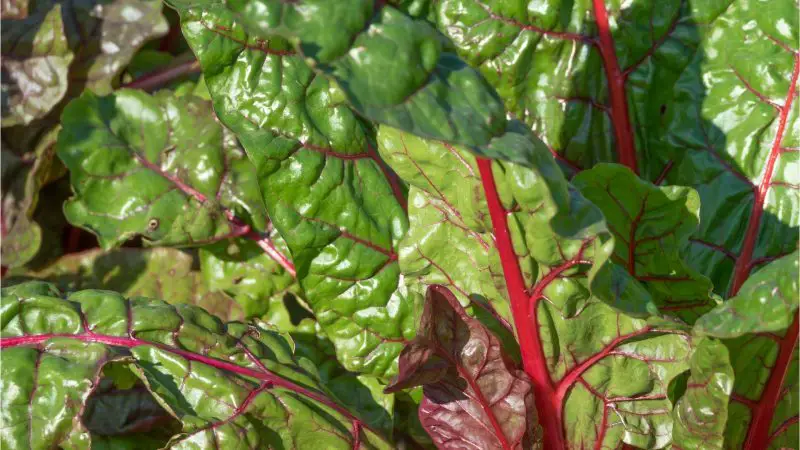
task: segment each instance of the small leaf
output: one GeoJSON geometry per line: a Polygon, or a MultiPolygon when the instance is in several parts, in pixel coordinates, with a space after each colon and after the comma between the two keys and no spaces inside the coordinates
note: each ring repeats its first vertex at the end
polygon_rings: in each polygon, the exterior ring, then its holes
{"type": "Polygon", "coordinates": [[[479,322],[466,314],[454,295],[442,286],[432,285],[428,289],[424,311],[422,315],[418,335],[401,353],[399,375],[386,389],[390,391],[423,385],[424,396],[420,406],[420,420],[439,448],[526,449],[531,448],[537,441],[537,426],[532,387],[528,376],[514,365],[502,351],[498,340],[479,322]]]}

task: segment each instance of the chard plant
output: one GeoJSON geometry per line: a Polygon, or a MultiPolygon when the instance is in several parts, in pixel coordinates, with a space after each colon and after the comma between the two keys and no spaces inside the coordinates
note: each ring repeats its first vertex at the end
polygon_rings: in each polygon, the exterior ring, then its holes
{"type": "Polygon", "coordinates": [[[2,294],[0,302],[0,446],[11,449],[410,449],[798,449],[798,223],[800,219],[800,107],[798,103],[800,5],[794,0],[441,0],[437,1],[115,0],[10,0],[2,4],[2,294]]]}

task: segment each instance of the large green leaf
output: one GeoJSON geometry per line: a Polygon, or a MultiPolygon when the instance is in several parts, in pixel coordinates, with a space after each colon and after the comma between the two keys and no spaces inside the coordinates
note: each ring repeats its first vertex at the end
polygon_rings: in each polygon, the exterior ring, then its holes
{"type": "Polygon", "coordinates": [[[126,298],[110,291],[86,290],[71,294],[65,301],[51,284],[33,282],[2,289],[2,389],[4,424],[0,439],[4,446],[15,448],[89,448],[91,436],[77,416],[92,390],[98,385],[103,366],[110,361],[123,361],[136,374],[159,403],[181,422],[182,432],[172,437],[167,448],[207,448],[211,446],[245,448],[389,448],[388,443],[342,406],[331,399],[309,360],[293,355],[291,342],[278,333],[236,322],[225,323],[198,308],[185,305],[172,306],[160,301],[142,297],[126,298]]]}
{"type": "Polygon", "coordinates": [[[221,2],[214,0],[174,0],[169,3],[182,11],[207,11],[228,7],[263,42],[270,43],[280,35],[298,43],[297,48],[314,68],[337,83],[336,96],[344,96],[352,107],[370,120],[391,125],[423,136],[457,142],[467,145],[485,145],[505,131],[505,118],[502,103],[480,74],[457,57],[429,23],[408,16],[391,6],[369,0],[315,1],[301,5],[268,0],[221,2]]]}
{"type": "Polygon", "coordinates": [[[29,123],[34,120],[45,116],[66,94],[68,85],[67,73],[74,54],[68,43],[62,17],[63,12],[59,4],[54,7],[17,21],[2,20],[2,127],[29,123]]]}
{"type": "Polygon", "coordinates": [[[220,120],[236,134],[256,167],[263,197],[272,222],[286,242],[297,270],[298,280],[317,319],[337,348],[337,357],[348,370],[381,376],[393,374],[403,342],[414,336],[418,303],[409,299],[401,285],[396,248],[407,227],[401,190],[384,171],[373,148],[374,131],[345,105],[328,79],[315,74],[284,40],[277,38],[267,41],[246,33],[223,6],[214,4],[204,9],[192,8],[180,10],[183,32],[202,65],[204,77],[220,120]]]}
{"type": "Polygon", "coordinates": [[[217,123],[208,103],[193,96],[176,97],[166,91],[153,96],[133,90],[122,90],[109,96],[100,97],[88,92],[68,106],[62,116],[63,129],[59,136],[58,155],[69,169],[75,197],[65,205],[65,215],[70,222],[96,233],[104,249],[117,245],[140,235],[150,244],[181,246],[196,246],[247,233],[250,229],[265,230],[267,220],[253,167],[240,149],[234,137],[217,123]]]}
{"type": "MultiPolygon", "coordinates": [[[[514,324],[527,373],[531,375],[547,445],[593,446],[600,445],[614,448],[623,443],[643,447],[662,447],[670,442],[672,426],[671,403],[667,396],[670,381],[690,367],[691,343],[685,332],[655,318],[647,320],[635,318],[618,311],[627,311],[645,317],[658,311],[642,302],[643,285],[608,259],[615,245],[599,210],[568,184],[547,149],[534,151],[533,168],[507,163],[477,159],[463,148],[418,140],[403,133],[381,127],[379,149],[391,166],[411,185],[412,201],[409,208],[411,228],[402,246],[436,256],[446,268],[458,264],[446,256],[462,248],[472,249],[469,257],[489,260],[492,253],[499,253],[504,277],[492,277],[497,286],[487,301],[503,305],[506,295],[514,316],[531,320],[514,324]],[[429,231],[435,234],[438,220],[423,220],[429,214],[437,214],[454,228],[449,239],[426,241],[429,231]],[[439,208],[435,213],[424,207],[433,200],[439,208]],[[599,286],[597,296],[591,293],[595,283],[599,286]]],[[[409,281],[415,283],[415,271],[428,270],[427,278],[441,277],[437,272],[449,274],[448,284],[465,297],[476,296],[469,280],[475,269],[450,271],[422,266],[412,250],[401,261],[402,270],[410,269],[409,281]]]]}
{"type": "Polygon", "coordinates": [[[199,306],[217,316],[226,320],[239,320],[245,317],[244,306],[221,292],[215,292],[216,286],[206,286],[202,274],[193,270],[194,260],[192,256],[177,249],[163,248],[144,249],[130,248],[122,248],[109,251],[98,249],[66,255],[41,269],[19,273],[11,272],[10,275],[20,275],[3,281],[5,285],[32,278],[54,283],[62,291],[71,292],[84,289],[104,289],[119,292],[128,297],[141,296],[169,299],[170,304],[190,304],[199,306]]]}

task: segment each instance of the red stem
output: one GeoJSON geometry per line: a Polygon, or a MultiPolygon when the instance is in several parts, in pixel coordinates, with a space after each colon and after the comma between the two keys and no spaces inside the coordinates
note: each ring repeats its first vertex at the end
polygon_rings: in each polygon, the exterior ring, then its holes
{"type": "Polygon", "coordinates": [[[625,90],[625,84],[626,78],[619,66],[609,25],[608,14],[603,0],[593,0],[594,11],[599,36],[598,48],[604,63],[604,67],[606,72],[611,105],[611,116],[619,155],[620,163],[630,168],[634,173],[638,174],[637,161],[625,90]]]}
{"type": "Polygon", "coordinates": [[[798,315],[794,320],[779,344],[779,353],[763,392],[761,398],[752,410],[752,417],[743,450],[762,450],[769,441],[772,421],[781,393],[782,387],[797,344],[798,336],[798,315]]]}
{"type": "Polygon", "coordinates": [[[507,221],[507,211],[501,204],[492,172],[491,159],[476,158],[486,197],[494,232],[495,244],[500,255],[515,326],[520,345],[524,369],[532,380],[539,421],[544,431],[544,448],[551,450],[560,450],[566,448],[563,436],[563,427],[560,416],[555,413],[557,405],[553,403],[555,396],[553,384],[551,380],[539,335],[536,315],[529,314],[529,300],[523,277],[513,247],[507,221]]]}
{"type": "Polygon", "coordinates": [[[781,143],[786,127],[788,118],[795,95],[796,86],[800,72],[800,54],[796,54],[793,72],[788,93],[784,105],[780,107],[779,124],[763,177],[757,189],[741,253],[734,268],[734,276],[730,291],[730,296],[736,295],[744,282],[749,275],[752,267],[751,263],[760,225],[761,218],[763,214],[764,205],[774,171],[775,164],[781,151],[781,143]]]}
{"type": "MultiPolygon", "coordinates": [[[[800,75],[800,53],[795,53],[794,65],[788,93],[783,106],[779,107],[779,124],[761,182],[757,187],[756,194],[741,253],[736,261],[734,276],[730,290],[730,296],[736,295],[754,267],[752,260],[766,198],[771,182],[776,162],[781,152],[781,143],[795,95],[797,82],[800,75]]],[[[789,368],[798,339],[798,318],[796,315],[786,334],[779,342],[779,354],[760,399],[752,412],[752,417],[743,450],[757,450],[763,448],[770,435],[770,428],[784,379],[789,368]]]]}
{"type": "Polygon", "coordinates": [[[155,71],[147,74],[129,83],[123,84],[121,88],[139,89],[149,91],[156,89],[182,76],[200,72],[200,66],[199,62],[195,60],[186,62],[170,68],[155,71]]]}

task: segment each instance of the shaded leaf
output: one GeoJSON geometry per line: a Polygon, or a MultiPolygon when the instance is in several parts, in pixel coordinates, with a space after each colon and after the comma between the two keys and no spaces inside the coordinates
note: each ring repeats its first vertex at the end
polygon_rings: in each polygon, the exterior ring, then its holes
{"type": "Polygon", "coordinates": [[[96,233],[103,248],[109,248],[141,235],[149,244],[184,246],[196,246],[247,233],[251,226],[261,231],[266,227],[266,217],[256,182],[254,169],[238,146],[234,137],[217,123],[207,102],[193,97],[175,97],[166,92],[151,96],[134,90],[122,90],[110,96],[100,97],[88,92],[67,107],[62,117],[63,129],[59,136],[58,154],[70,171],[72,185],[76,196],[64,206],[68,221],[96,233]],[[244,224],[231,217],[244,218],[244,224]]]}
{"type": "Polygon", "coordinates": [[[86,289],[102,289],[116,291],[130,297],[140,296],[156,298],[167,298],[171,304],[191,304],[196,305],[225,320],[239,320],[244,318],[243,306],[221,292],[215,292],[214,286],[206,286],[202,274],[192,268],[194,263],[192,256],[179,250],[167,248],[139,249],[135,248],[122,248],[109,251],[98,249],[63,256],[49,265],[41,269],[16,273],[12,271],[9,275],[21,275],[21,277],[4,280],[4,286],[31,278],[38,279],[52,283],[62,291],[71,292],[86,289]]]}
{"type": "Polygon", "coordinates": [[[537,440],[537,425],[531,383],[524,371],[517,369],[502,351],[498,340],[478,321],[468,316],[452,293],[442,286],[433,285],[428,288],[418,336],[401,352],[399,376],[387,387],[389,391],[422,385],[424,394],[419,411],[421,422],[439,448],[533,448],[537,440]]]}
{"type": "Polygon", "coordinates": [[[43,118],[66,94],[68,85],[67,74],[74,55],[68,43],[65,29],[62,19],[63,12],[59,4],[50,9],[43,9],[37,13],[17,21],[3,20],[2,27],[2,127],[23,124],[27,125],[35,119],[43,118]]]}

